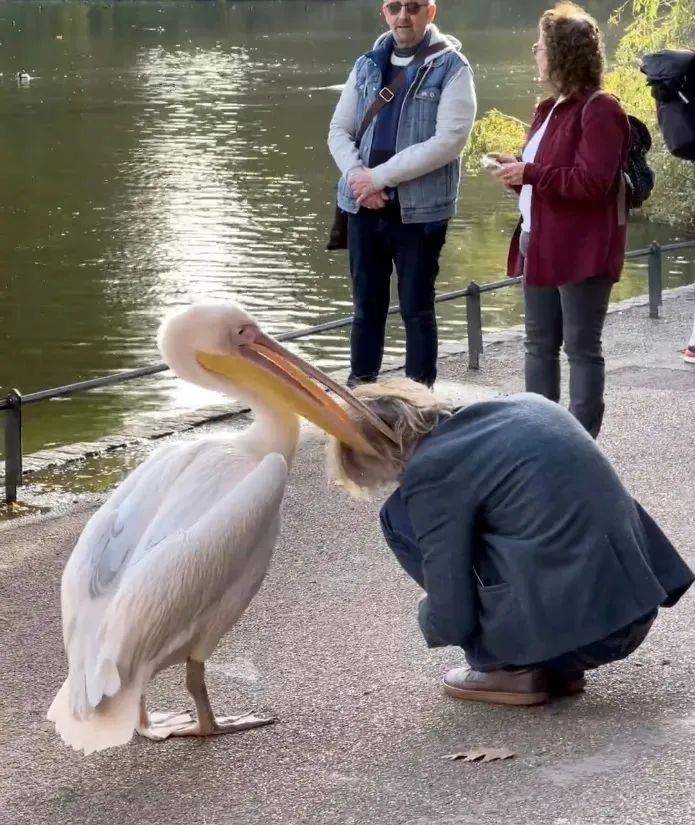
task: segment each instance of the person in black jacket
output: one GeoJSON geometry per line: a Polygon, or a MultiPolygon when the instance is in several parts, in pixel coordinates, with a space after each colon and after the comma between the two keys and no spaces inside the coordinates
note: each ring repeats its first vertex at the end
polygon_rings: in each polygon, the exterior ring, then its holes
{"type": "MultiPolygon", "coordinates": [[[[644,55],[641,67],[655,100],[658,125],[667,149],[673,156],[695,164],[695,49],[691,48],[667,49],[644,55]]],[[[695,364],[695,320],[693,330],[687,346],[682,354],[686,363],[695,364]]]]}
{"type": "Polygon", "coordinates": [[[406,379],[359,387],[357,395],[399,435],[400,447],[390,443],[365,421],[359,423],[380,456],[368,457],[334,441],[328,458],[333,477],[353,494],[395,481],[399,485],[381,509],[381,525],[388,544],[403,568],[426,592],[419,605],[419,624],[429,647],[461,646],[471,668],[451,670],[444,679],[445,692],[457,698],[520,705],[542,704],[553,695],[582,691],[585,671],[626,657],[643,642],[660,608],[673,606],[693,582],[693,574],[658,526],[626,490],[612,466],[591,437],[566,410],[540,396],[526,393],[470,405],[455,412],[438,402],[428,389],[406,379]]]}

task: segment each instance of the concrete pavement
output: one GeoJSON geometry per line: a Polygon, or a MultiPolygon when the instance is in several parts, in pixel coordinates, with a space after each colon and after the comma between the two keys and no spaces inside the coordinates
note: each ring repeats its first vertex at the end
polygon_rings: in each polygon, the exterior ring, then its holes
{"type": "MultiPolygon", "coordinates": [[[[0,817],[2,825],[161,823],[213,825],[295,823],[314,825],[496,825],[507,822],[534,825],[680,825],[695,822],[694,771],[695,713],[694,597],[691,592],[675,609],[663,611],[645,645],[629,660],[590,674],[586,694],[539,708],[519,709],[460,703],[442,696],[438,682],[444,669],[462,662],[457,650],[427,651],[414,621],[418,590],[391,560],[377,527],[378,501],[354,501],[326,485],[320,442],[309,436],[302,445],[285,502],[283,530],[269,577],[237,628],[223,641],[209,665],[209,689],[218,713],[254,709],[274,712],[279,720],[275,726],[207,741],[142,742],[86,758],[65,749],[43,716],[65,673],[59,614],[60,573],[90,510],[7,525],[0,530],[0,817]],[[517,754],[512,760],[485,765],[443,761],[444,755],[469,747],[506,745],[517,754]]],[[[649,321],[643,306],[610,315],[606,335],[608,374],[607,413],[601,443],[632,491],[653,514],[691,564],[695,564],[695,524],[692,516],[695,461],[695,370],[679,360],[695,309],[691,291],[679,290],[665,297],[663,320],[649,321]]],[[[512,334],[505,342],[488,345],[480,374],[469,374],[460,355],[441,361],[442,390],[458,398],[521,389],[522,342],[512,334]]],[[[180,668],[160,675],[147,699],[154,709],[190,707],[180,668]]]]}

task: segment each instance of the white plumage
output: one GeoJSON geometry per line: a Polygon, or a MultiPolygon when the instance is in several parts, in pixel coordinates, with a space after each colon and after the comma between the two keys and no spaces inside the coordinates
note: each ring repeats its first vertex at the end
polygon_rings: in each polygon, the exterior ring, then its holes
{"type": "Polygon", "coordinates": [[[262,334],[251,317],[235,306],[196,305],[168,320],[160,335],[160,347],[166,361],[178,375],[206,387],[227,392],[249,403],[255,414],[254,424],[240,433],[163,446],[130,475],[88,522],[65,568],[61,591],[64,639],[70,672],[47,713],[66,744],[88,753],[128,742],[135,730],[157,740],[172,735],[209,735],[268,724],[272,719],[252,716],[218,719],[212,716],[203,677],[203,663],[243,613],[264,579],[279,530],[279,511],[300,429],[297,415],[273,383],[288,382],[287,397],[301,397],[303,405],[317,409],[318,423],[328,429],[327,395],[293,375],[280,374],[292,356],[262,334]],[[198,721],[184,715],[149,715],[145,709],[143,694],[152,676],[172,664],[187,663],[187,686],[197,705],[198,721]],[[201,365],[203,359],[229,359],[236,380],[201,365]],[[244,374],[245,358],[252,360],[250,377],[244,374]]]}

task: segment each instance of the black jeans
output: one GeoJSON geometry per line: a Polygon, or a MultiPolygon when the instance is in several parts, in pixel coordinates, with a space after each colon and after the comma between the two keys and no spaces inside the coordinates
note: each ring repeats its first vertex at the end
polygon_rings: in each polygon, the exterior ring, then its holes
{"type": "Polygon", "coordinates": [[[446,238],[448,221],[428,223],[402,224],[398,205],[390,205],[380,210],[360,209],[356,215],[348,215],[348,243],[354,314],[351,336],[351,365],[350,384],[375,381],[380,371],[383,355],[386,318],[390,300],[390,281],[394,263],[397,272],[399,304],[406,334],[406,376],[431,387],[435,380],[438,343],[436,317],[434,305],[435,283],[439,270],[439,257],[446,238]]]}
{"type": "Polygon", "coordinates": [[[559,352],[563,341],[570,368],[570,411],[595,439],[600,430],[604,411],[605,368],[601,339],[613,281],[605,277],[594,277],[582,282],[558,287],[544,287],[524,286],[525,310],[525,385],[527,391],[536,393],[558,403],[560,397],[560,369],[559,352]]]}

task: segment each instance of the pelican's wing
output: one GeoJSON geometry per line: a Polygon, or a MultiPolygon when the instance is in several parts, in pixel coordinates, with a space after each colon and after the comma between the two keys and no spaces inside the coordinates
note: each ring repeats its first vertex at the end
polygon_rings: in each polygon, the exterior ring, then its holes
{"type": "Polygon", "coordinates": [[[90,595],[94,598],[106,591],[122,570],[131,553],[137,548],[141,538],[156,515],[161,501],[176,478],[180,476],[191,459],[192,444],[168,446],[156,451],[119,486],[90,521],[79,541],[74,554],[75,562],[88,567],[90,595]]]}
{"type": "Polygon", "coordinates": [[[138,555],[147,552],[147,546],[141,543],[152,523],[156,520],[161,501],[192,460],[195,444],[175,444],[163,447],[156,451],[125,479],[87,523],[68,561],[62,579],[61,597],[65,646],[70,658],[70,643],[78,623],[90,625],[99,620],[105,599],[115,592],[128,562],[138,555]]]}
{"type": "Polygon", "coordinates": [[[195,621],[221,599],[233,581],[243,573],[259,542],[266,538],[277,516],[285,488],[288,470],[284,458],[277,453],[267,456],[227,494],[223,496],[190,527],[166,536],[135,564],[129,565],[107,610],[100,632],[101,666],[96,669],[103,673],[111,666],[127,678],[141,662],[160,660],[179,648],[196,632],[195,621]]]}

